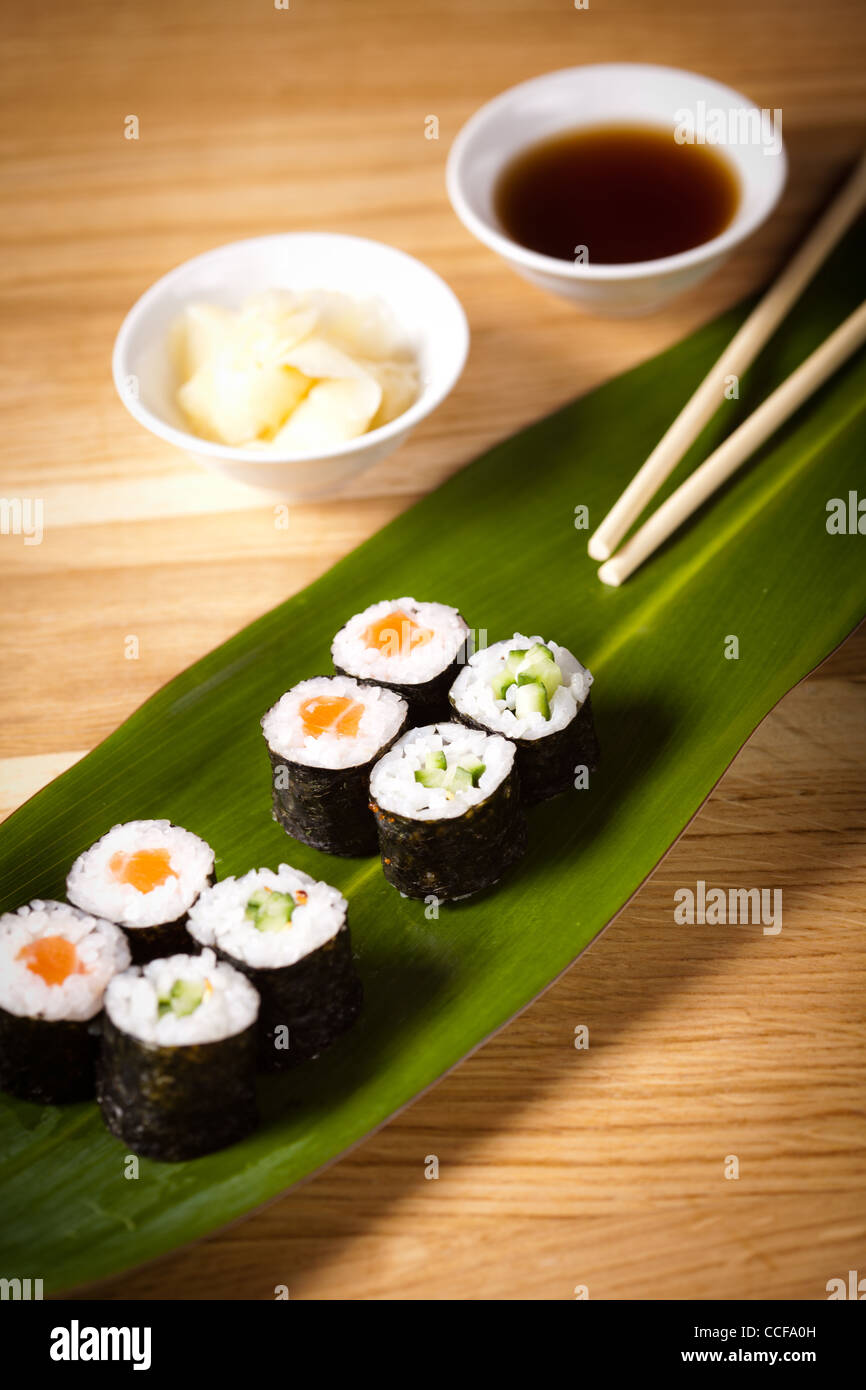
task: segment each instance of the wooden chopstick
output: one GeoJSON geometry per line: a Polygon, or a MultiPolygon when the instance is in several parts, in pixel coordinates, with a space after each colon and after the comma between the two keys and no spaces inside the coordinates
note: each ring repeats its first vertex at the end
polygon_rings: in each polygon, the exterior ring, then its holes
{"type": "Polygon", "coordinates": [[[776,429],[808,399],[866,339],[866,305],[865,301],[711,454],[651,516],[630,540],[598,570],[599,578],[606,584],[618,586],[640,565],[773,434],[776,429]]]}
{"type": "Polygon", "coordinates": [[[723,402],[727,377],[741,375],[749,366],[866,202],[866,157],[864,153],[853,174],[771,288],[767,291],[589,540],[587,550],[593,559],[608,560],[616,546],[723,402]]]}

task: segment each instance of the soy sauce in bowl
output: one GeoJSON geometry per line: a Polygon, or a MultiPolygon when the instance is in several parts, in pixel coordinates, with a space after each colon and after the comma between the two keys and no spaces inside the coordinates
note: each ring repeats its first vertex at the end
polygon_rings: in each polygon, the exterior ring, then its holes
{"type": "Polygon", "coordinates": [[[712,240],[731,223],[741,198],[738,176],[729,160],[706,144],[678,144],[672,131],[656,127],[625,124],[587,127],[558,133],[519,152],[504,168],[494,189],[495,212],[505,233],[525,248],[562,260],[601,264],[637,263],[670,256],[712,240]]]}

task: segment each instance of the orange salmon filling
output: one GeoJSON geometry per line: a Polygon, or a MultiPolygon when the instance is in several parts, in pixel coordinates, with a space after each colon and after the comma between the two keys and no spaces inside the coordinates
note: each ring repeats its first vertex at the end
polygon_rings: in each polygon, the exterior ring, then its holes
{"type": "Polygon", "coordinates": [[[72,973],[86,973],[86,968],[79,960],[75,946],[63,937],[56,935],[51,935],[39,939],[21,948],[16,958],[25,961],[29,970],[41,977],[46,984],[50,986],[62,984],[72,973]]]}
{"type": "Polygon", "coordinates": [[[340,737],[355,737],[358,733],[360,721],[364,712],[364,705],[345,696],[317,696],[304,701],[298,709],[305,734],[317,738],[326,733],[332,733],[340,737]]]}
{"type": "Polygon", "coordinates": [[[120,851],[114,854],[109,863],[109,869],[116,881],[129,884],[142,893],[148,893],[165,882],[170,877],[178,877],[171,864],[169,851],[164,848],[139,850],[131,854],[120,851]]]}
{"type": "Polygon", "coordinates": [[[368,648],[374,648],[387,657],[403,652],[410,652],[414,647],[426,645],[434,636],[434,632],[420,625],[401,610],[396,610],[373,623],[363,632],[363,641],[368,648]]]}

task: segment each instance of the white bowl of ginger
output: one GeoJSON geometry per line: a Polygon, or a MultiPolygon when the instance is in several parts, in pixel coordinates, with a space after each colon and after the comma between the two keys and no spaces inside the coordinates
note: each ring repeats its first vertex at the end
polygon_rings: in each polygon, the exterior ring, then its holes
{"type": "Polygon", "coordinates": [[[203,467],[292,501],[328,496],[399,446],[417,424],[441,403],[459,379],[468,352],[469,330],[460,302],[441,278],[415,258],[382,243],[340,234],[298,231],[226,244],[185,262],[158,280],[133,306],[121,326],[113,351],[113,378],[121,399],[133,417],[156,437],[184,451],[203,467]]]}

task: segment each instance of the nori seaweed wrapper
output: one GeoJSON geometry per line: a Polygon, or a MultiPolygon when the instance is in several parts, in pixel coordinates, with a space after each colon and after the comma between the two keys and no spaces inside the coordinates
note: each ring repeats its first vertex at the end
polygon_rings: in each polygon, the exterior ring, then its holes
{"type": "Polygon", "coordinates": [[[491,887],[526,850],[527,828],[521,805],[518,774],[513,766],[508,775],[490,796],[458,817],[436,820],[415,820],[372,804],[378,827],[380,849],[385,877],[405,896],[421,899],[433,894],[441,901],[460,899],[491,887]]]}
{"type": "Polygon", "coordinates": [[[215,946],[217,956],[246,975],[260,994],[261,1003],[257,1026],[259,1068],[265,1071],[280,1071],[316,1057],[355,1022],[362,1006],[363,990],[355,968],[348,925],[344,923],[334,937],[292,965],[273,968],[255,967],[215,946]],[[275,1046],[277,1028],[288,1028],[288,1047],[275,1046]]]}
{"type": "Polygon", "coordinates": [[[187,1045],[167,1046],[139,1039],[117,1027],[106,1013],[103,1024],[103,1041],[97,1072],[97,1097],[107,1129],[138,1155],[165,1161],[185,1161],[219,1150],[244,1138],[258,1124],[255,1097],[255,1024],[226,1039],[187,1045]]]}
{"type": "Polygon", "coordinates": [[[99,1042],[99,1014],[88,1020],[47,1020],[11,1014],[0,1007],[0,1090],[26,1100],[44,1104],[57,1104],[91,1099],[95,1091],[95,1068],[99,1042]]]}
{"type": "MultiPolygon", "coordinates": [[[[133,965],[143,965],[155,959],[178,954],[198,954],[201,948],[190,935],[186,928],[187,914],[183,913],[179,918],[167,923],[142,927],[128,927],[123,924],[118,924],[123,931],[130,949],[133,965]]],[[[212,874],[210,882],[215,881],[212,874]]]]}
{"type": "MultiPolygon", "coordinates": [[[[587,696],[573,720],[564,728],[535,740],[511,738],[517,750],[516,761],[523,800],[528,805],[548,799],[574,787],[575,767],[584,766],[591,772],[597,767],[600,754],[591,708],[591,695],[587,696]]],[[[489,733],[501,732],[475,720],[458,710],[452,701],[451,717],[469,727],[489,733]]]]}
{"type": "Polygon", "coordinates": [[[408,723],[405,719],[392,739],[383,745],[369,761],[352,767],[334,769],[315,767],[296,762],[268,748],[272,771],[274,817],[286,832],[297,840],[320,850],[343,857],[370,856],[377,852],[376,826],[369,805],[369,779],[373,765],[405,731],[408,723]]]}
{"type": "MultiPolygon", "coordinates": [[[[127,926],[122,923],[117,924],[124,933],[130,949],[133,965],[144,965],[155,959],[177,954],[199,954],[201,947],[186,930],[187,911],[177,918],[166,923],[140,927],[127,926]]],[[[212,870],[208,875],[205,886],[212,886],[216,881],[216,873],[212,870]]]]}
{"type": "Polygon", "coordinates": [[[360,684],[373,685],[393,692],[405,700],[409,709],[409,726],[420,726],[440,722],[449,722],[452,718],[448,697],[450,689],[465,663],[466,648],[465,643],[454,659],[444,670],[427,682],[416,684],[398,684],[379,679],[362,677],[335,664],[336,674],[349,676],[360,684]]]}

